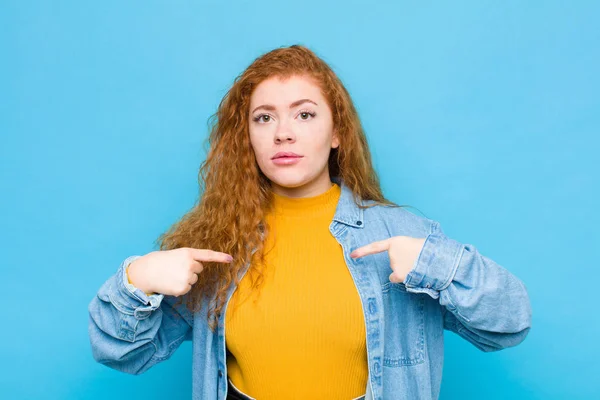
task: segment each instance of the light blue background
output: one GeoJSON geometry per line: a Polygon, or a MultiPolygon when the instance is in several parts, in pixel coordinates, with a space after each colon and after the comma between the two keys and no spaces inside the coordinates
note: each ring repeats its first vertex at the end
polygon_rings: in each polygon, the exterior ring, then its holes
{"type": "Polygon", "coordinates": [[[276,47],[302,42],[314,50],[337,71],[357,104],[386,196],[438,221],[451,238],[476,245],[480,252],[509,269],[525,282],[533,302],[532,332],[520,346],[495,353],[485,353],[448,331],[441,399],[599,399],[600,360],[598,298],[599,115],[599,2],[591,1],[351,2],[290,2],[22,1],[13,0],[0,4],[0,207],[2,263],[2,325],[0,331],[0,392],[5,399],[186,399],[191,397],[191,344],[184,343],[171,359],[140,376],[128,376],[93,361],[87,330],[89,301],[126,256],[155,250],[154,240],[194,204],[198,191],[197,172],[205,153],[202,144],[207,134],[207,121],[234,79],[256,57],[276,47]]]}

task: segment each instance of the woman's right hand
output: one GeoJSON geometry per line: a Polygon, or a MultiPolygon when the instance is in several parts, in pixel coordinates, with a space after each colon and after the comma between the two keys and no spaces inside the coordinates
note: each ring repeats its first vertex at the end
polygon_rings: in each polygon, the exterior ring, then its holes
{"type": "Polygon", "coordinates": [[[134,260],[129,266],[127,272],[131,283],[136,287],[146,293],[158,293],[167,295],[178,296],[186,294],[198,280],[198,276],[204,268],[202,262],[221,262],[228,263],[233,260],[229,254],[206,249],[184,248],[162,251],[154,251],[134,260]]]}

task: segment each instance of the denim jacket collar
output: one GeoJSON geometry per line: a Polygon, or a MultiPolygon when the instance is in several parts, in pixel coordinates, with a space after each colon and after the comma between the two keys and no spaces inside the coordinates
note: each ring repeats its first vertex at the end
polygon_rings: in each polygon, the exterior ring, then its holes
{"type": "MultiPolygon", "coordinates": [[[[340,177],[333,177],[332,180],[341,187],[341,193],[333,220],[357,228],[361,229],[365,227],[365,222],[363,217],[364,213],[364,210],[358,207],[354,200],[353,193],[351,190],[340,177]]],[[[361,206],[365,204],[364,200],[359,199],[361,206]]]]}

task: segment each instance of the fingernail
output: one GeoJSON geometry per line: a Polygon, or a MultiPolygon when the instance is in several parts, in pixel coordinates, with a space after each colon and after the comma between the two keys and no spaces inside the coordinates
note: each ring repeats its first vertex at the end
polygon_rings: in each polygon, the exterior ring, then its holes
{"type": "Polygon", "coordinates": [[[232,262],[233,261],[233,257],[232,256],[228,256],[228,258],[227,256],[228,262],[232,262]]]}

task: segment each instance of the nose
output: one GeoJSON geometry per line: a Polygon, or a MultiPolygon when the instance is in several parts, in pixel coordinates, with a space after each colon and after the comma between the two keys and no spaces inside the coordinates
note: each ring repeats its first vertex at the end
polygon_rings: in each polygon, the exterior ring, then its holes
{"type": "Polygon", "coordinates": [[[295,135],[292,131],[288,126],[288,125],[283,123],[278,126],[278,127],[275,133],[275,135],[274,139],[276,143],[280,143],[282,141],[291,141],[291,142],[295,141],[295,135]]]}

